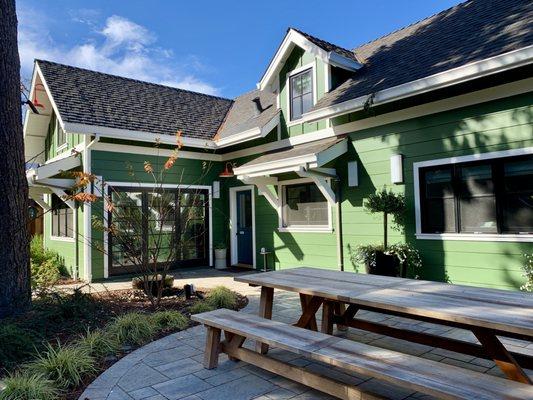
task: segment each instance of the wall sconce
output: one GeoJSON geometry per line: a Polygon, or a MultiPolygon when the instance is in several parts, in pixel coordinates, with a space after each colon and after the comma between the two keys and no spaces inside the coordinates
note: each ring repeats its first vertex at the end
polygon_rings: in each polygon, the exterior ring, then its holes
{"type": "Polygon", "coordinates": [[[358,165],[357,161],[350,161],[347,166],[348,168],[348,186],[351,187],[355,187],[359,186],[358,177],[358,165]]]}
{"type": "Polygon", "coordinates": [[[213,181],[212,186],[212,191],[213,189],[212,196],[215,199],[219,199],[220,197],[220,181],[213,181]]]}
{"type": "Polygon", "coordinates": [[[398,184],[403,183],[403,156],[402,154],[398,154],[396,155],[392,155],[390,159],[391,177],[391,182],[394,184],[398,184]]]}

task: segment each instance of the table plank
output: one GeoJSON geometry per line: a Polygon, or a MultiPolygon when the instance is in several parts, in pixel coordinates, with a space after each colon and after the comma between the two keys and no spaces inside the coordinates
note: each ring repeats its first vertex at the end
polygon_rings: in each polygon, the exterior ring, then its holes
{"type": "Polygon", "coordinates": [[[408,279],[372,276],[367,279],[362,275],[345,272],[328,271],[325,275],[318,270],[310,268],[301,269],[279,271],[235,277],[236,281],[317,296],[338,301],[416,316],[431,318],[452,323],[456,323],[474,327],[480,327],[518,334],[533,338],[533,308],[528,301],[524,303],[511,303],[511,297],[505,297],[505,301],[496,303],[481,299],[474,299],[471,291],[469,297],[458,296],[459,291],[454,294],[446,294],[444,290],[437,294],[430,292],[430,286],[421,285],[419,291],[416,284],[409,285],[408,279]]]}

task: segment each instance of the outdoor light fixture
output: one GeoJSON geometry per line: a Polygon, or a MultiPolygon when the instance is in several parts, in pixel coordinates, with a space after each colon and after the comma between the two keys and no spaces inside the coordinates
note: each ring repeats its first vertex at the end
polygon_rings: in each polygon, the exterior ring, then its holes
{"type": "Polygon", "coordinates": [[[224,171],[219,174],[219,177],[224,178],[229,178],[234,176],[233,167],[232,163],[228,162],[227,162],[225,166],[225,167],[224,171]]]}
{"type": "Polygon", "coordinates": [[[403,183],[403,155],[401,154],[398,154],[391,156],[390,160],[391,176],[391,182],[394,184],[398,184],[403,183]]]}
{"type": "Polygon", "coordinates": [[[351,161],[349,162],[348,163],[348,186],[351,187],[355,187],[359,186],[358,177],[358,165],[357,161],[351,161]]]}
{"type": "Polygon", "coordinates": [[[212,197],[215,199],[221,198],[220,197],[220,181],[213,181],[212,185],[213,191],[212,197]]]}

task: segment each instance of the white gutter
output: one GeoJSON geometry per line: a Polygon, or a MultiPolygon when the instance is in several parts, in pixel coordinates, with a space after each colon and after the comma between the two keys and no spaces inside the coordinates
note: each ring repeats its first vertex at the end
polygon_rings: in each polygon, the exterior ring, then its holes
{"type": "MultiPolygon", "coordinates": [[[[533,60],[533,45],[506,53],[449,70],[374,93],[373,102],[374,105],[382,104],[440,89],[474,79],[530,64],[533,60]]],[[[363,109],[370,96],[369,94],[331,106],[323,108],[303,114],[302,119],[305,122],[312,122],[345,114],[363,109]]]]}
{"type": "Polygon", "coordinates": [[[262,127],[257,127],[238,133],[213,141],[215,148],[221,148],[245,141],[266,137],[265,136],[280,123],[279,111],[271,120],[262,127]]]}

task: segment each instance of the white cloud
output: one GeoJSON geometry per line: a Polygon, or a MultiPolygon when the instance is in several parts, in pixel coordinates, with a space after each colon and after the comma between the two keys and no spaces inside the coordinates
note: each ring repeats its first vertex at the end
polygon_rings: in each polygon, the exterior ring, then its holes
{"type": "Polygon", "coordinates": [[[145,27],[118,15],[109,16],[100,28],[95,21],[99,14],[94,10],[81,10],[70,13],[72,21],[84,23],[89,29],[86,37],[78,44],[67,46],[57,42],[50,32],[51,21],[45,16],[25,7],[18,10],[19,24],[19,49],[23,77],[29,77],[33,68],[33,62],[35,58],[53,61],[127,77],[210,94],[219,94],[217,88],[195,76],[195,72],[209,70],[201,64],[196,55],[188,55],[184,57],[195,62],[182,64],[177,62],[171,49],[166,49],[156,46],[157,36],[145,27]]]}

